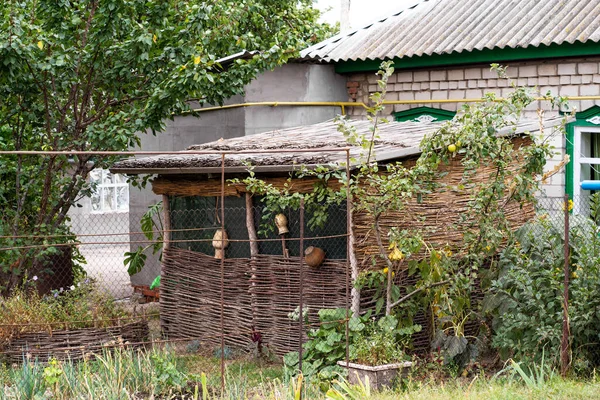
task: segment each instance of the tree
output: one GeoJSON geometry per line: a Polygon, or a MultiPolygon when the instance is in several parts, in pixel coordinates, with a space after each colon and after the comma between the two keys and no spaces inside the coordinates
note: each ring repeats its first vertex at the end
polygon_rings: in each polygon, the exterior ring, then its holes
{"type": "MultiPolygon", "coordinates": [[[[169,0],[160,2],[136,0],[6,0],[0,4],[0,150],[33,150],[78,151],[125,150],[139,142],[137,132],[161,132],[165,118],[189,109],[190,99],[203,104],[222,104],[224,100],[243,91],[243,87],[259,72],[284,63],[309,43],[321,40],[332,32],[330,27],[316,22],[319,12],[311,7],[312,0],[289,1],[285,0],[169,0]],[[223,68],[216,59],[244,50],[258,51],[251,59],[235,61],[223,68]]],[[[56,238],[60,233],[69,237],[67,211],[92,189],[85,179],[92,168],[108,166],[115,159],[81,155],[56,155],[37,157],[16,155],[0,157],[0,249],[1,276],[5,291],[17,285],[27,273],[35,274],[36,262],[56,250],[51,244],[65,241],[65,237],[56,238]]]]}

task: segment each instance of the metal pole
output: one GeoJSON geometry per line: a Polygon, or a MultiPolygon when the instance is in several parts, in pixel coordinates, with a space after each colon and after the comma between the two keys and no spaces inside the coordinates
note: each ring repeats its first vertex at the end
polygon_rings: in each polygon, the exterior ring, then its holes
{"type": "Polygon", "coordinates": [[[304,278],[303,273],[304,251],[304,198],[302,197],[300,201],[300,214],[299,218],[300,228],[300,237],[299,241],[300,251],[299,276],[299,343],[298,347],[299,361],[299,369],[300,373],[302,372],[303,340],[303,284],[304,278]]]}
{"type": "MultiPolygon", "coordinates": [[[[224,396],[225,388],[225,378],[224,337],[225,334],[224,329],[224,271],[225,273],[224,263],[225,255],[223,254],[220,265],[221,267],[220,296],[220,319],[221,341],[220,345],[221,347],[221,361],[220,359],[221,367],[221,392],[224,396]]],[[[221,249],[225,250],[225,215],[224,211],[225,189],[225,155],[223,152],[221,155],[221,249]]]]}
{"type": "Polygon", "coordinates": [[[345,270],[346,277],[345,278],[346,282],[345,293],[346,320],[345,327],[346,342],[345,357],[347,367],[349,363],[349,329],[350,307],[350,254],[353,250],[350,245],[351,221],[351,208],[350,177],[350,154],[349,150],[346,150],[346,192],[347,200],[346,204],[347,212],[347,216],[346,220],[347,226],[346,228],[347,232],[346,243],[347,250],[345,270]]]}
{"type": "Polygon", "coordinates": [[[569,195],[567,194],[564,199],[564,233],[565,237],[564,244],[564,282],[563,305],[563,319],[562,336],[560,357],[561,359],[561,376],[566,376],[570,364],[569,355],[569,337],[570,333],[569,324],[568,306],[569,288],[569,257],[570,253],[569,242],[569,216],[570,212],[569,207],[569,195]]]}

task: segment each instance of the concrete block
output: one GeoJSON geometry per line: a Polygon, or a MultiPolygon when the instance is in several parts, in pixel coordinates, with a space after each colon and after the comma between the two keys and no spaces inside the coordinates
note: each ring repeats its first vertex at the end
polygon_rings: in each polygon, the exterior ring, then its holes
{"type": "Polygon", "coordinates": [[[421,88],[421,84],[419,83],[413,83],[412,86],[411,90],[415,91],[419,91],[421,88]]]}
{"type": "Polygon", "coordinates": [[[518,76],[519,78],[523,78],[534,77],[538,75],[537,72],[537,65],[529,65],[525,66],[520,66],[518,70],[518,76]]]}
{"type": "Polygon", "coordinates": [[[433,91],[432,94],[432,99],[435,100],[444,99],[448,99],[448,91],[433,91]]]}
{"type": "Polygon", "coordinates": [[[447,71],[445,70],[439,70],[437,71],[431,71],[430,74],[430,80],[433,81],[442,81],[447,80],[447,71]]]}
{"type": "Polygon", "coordinates": [[[565,63],[563,64],[559,64],[558,67],[558,75],[573,75],[577,73],[576,68],[576,64],[574,63],[565,63]]]}
{"type": "Polygon", "coordinates": [[[466,91],[465,96],[468,99],[479,99],[483,97],[483,91],[480,89],[471,89],[466,91]]]}
{"type": "Polygon", "coordinates": [[[587,62],[585,63],[579,63],[577,67],[578,73],[581,74],[594,74],[598,73],[598,63],[587,62]]]}
{"type": "Polygon", "coordinates": [[[506,70],[506,76],[512,78],[516,78],[518,75],[518,68],[509,66],[506,70]]]}
{"type": "Polygon", "coordinates": [[[469,88],[477,88],[477,80],[472,79],[467,81],[468,82],[467,84],[469,88]]]}
{"type": "Polygon", "coordinates": [[[415,93],[415,100],[430,100],[431,98],[431,92],[427,91],[421,91],[415,93]]]}
{"type": "Polygon", "coordinates": [[[413,81],[420,82],[428,81],[430,80],[429,75],[429,71],[418,71],[413,73],[413,81]]]}
{"type": "Polygon", "coordinates": [[[431,81],[433,82],[430,82],[430,89],[433,90],[438,90],[440,87],[440,82],[435,81],[431,81]]]}
{"type": "Polygon", "coordinates": [[[413,73],[411,72],[400,72],[394,75],[396,75],[396,82],[400,83],[407,82],[412,82],[413,80],[413,73]]]}
{"type": "Polygon", "coordinates": [[[458,82],[456,81],[452,81],[448,82],[448,88],[451,89],[457,89],[458,87],[458,82]]]}
{"type": "Polygon", "coordinates": [[[551,76],[549,79],[549,85],[559,85],[560,83],[560,78],[557,76],[551,76]]]}
{"type": "Polygon", "coordinates": [[[496,79],[498,78],[498,74],[497,72],[492,70],[489,68],[482,68],[482,78],[485,79],[496,79]]]}
{"type": "Polygon", "coordinates": [[[549,77],[545,76],[540,76],[538,79],[538,85],[543,86],[548,85],[549,81],[549,77]]]}
{"type": "Polygon", "coordinates": [[[538,78],[536,77],[531,77],[527,79],[527,86],[532,87],[537,86],[538,84],[538,78]]]}
{"type": "Polygon", "coordinates": [[[479,68],[469,68],[464,71],[465,73],[465,79],[480,79],[482,78],[481,69],[479,68]]]}
{"type": "Polygon", "coordinates": [[[458,70],[449,70],[448,73],[448,80],[452,81],[453,80],[459,81],[465,79],[464,70],[460,69],[456,69],[458,70]]]}
{"type": "Polygon", "coordinates": [[[582,80],[581,83],[583,84],[587,84],[592,83],[593,75],[583,75],[581,76],[582,80]]]}
{"type": "Polygon", "coordinates": [[[579,91],[579,95],[584,96],[599,96],[600,94],[600,85],[596,84],[591,84],[587,85],[584,85],[580,86],[579,91]]]}
{"type": "Polygon", "coordinates": [[[385,100],[392,101],[398,100],[398,92],[387,92],[384,97],[385,100]]]}
{"type": "Polygon", "coordinates": [[[560,78],[560,85],[569,85],[571,82],[571,76],[569,75],[561,75],[560,78]]]}
{"type": "Polygon", "coordinates": [[[600,74],[594,74],[592,80],[593,83],[600,83],[600,74]]]}
{"type": "Polygon", "coordinates": [[[441,81],[443,82],[440,82],[440,84],[439,88],[442,90],[448,89],[449,87],[449,82],[445,81],[441,81]]]}
{"type": "Polygon", "coordinates": [[[582,76],[580,75],[574,75],[572,76],[571,77],[571,84],[581,84],[582,82],[582,76]]]}
{"type": "Polygon", "coordinates": [[[407,90],[412,90],[412,83],[402,83],[402,90],[406,91],[407,90]]]}
{"type": "MultiPolygon", "coordinates": [[[[467,81],[463,81],[465,80],[461,81],[458,81],[458,87],[459,89],[463,89],[467,88],[467,81]]],[[[440,86],[441,88],[441,85],[440,86]]]]}
{"type": "Polygon", "coordinates": [[[490,87],[498,87],[498,79],[488,79],[487,82],[487,86],[490,87]]]}
{"type": "Polygon", "coordinates": [[[399,95],[398,100],[415,100],[415,97],[414,92],[410,91],[405,91],[407,92],[400,92],[399,95]]]}
{"type": "Polygon", "coordinates": [[[421,85],[421,90],[426,90],[430,89],[430,82],[422,82],[421,85]]]}
{"type": "Polygon", "coordinates": [[[579,86],[571,85],[564,85],[559,88],[559,95],[562,96],[578,96],[579,94],[579,86]]]}
{"type": "Polygon", "coordinates": [[[465,90],[451,90],[449,93],[449,99],[464,99],[465,97],[465,90]]]}
{"type": "Polygon", "coordinates": [[[477,87],[482,88],[486,88],[488,87],[487,80],[483,79],[479,79],[481,80],[477,80],[477,87]]]}
{"type": "Polygon", "coordinates": [[[543,64],[538,66],[537,71],[539,76],[548,76],[557,75],[557,65],[555,64],[543,64]]]}

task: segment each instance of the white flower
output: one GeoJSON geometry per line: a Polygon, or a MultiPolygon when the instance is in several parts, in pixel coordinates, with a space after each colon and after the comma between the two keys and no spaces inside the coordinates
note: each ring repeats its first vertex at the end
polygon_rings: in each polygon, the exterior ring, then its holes
{"type": "Polygon", "coordinates": [[[70,285],[70,290],[74,290],[75,288],[75,287],[73,284],[71,287],[70,285]]]}
{"type": "Polygon", "coordinates": [[[33,281],[37,281],[38,280],[38,276],[36,275],[35,274],[32,278],[33,281]]]}

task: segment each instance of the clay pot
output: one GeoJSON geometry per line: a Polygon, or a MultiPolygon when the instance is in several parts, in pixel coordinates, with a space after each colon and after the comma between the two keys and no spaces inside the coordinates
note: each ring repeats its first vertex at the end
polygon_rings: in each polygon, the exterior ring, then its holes
{"type": "Polygon", "coordinates": [[[288,225],[288,221],[287,217],[283,214],[280,213],[275,216],[275,223],[278,229],[278,234],[281,235],[288,233],[289,233],[289,230],[287,226],[288,225]]]}
{"type": "Polygon", "coordinates": [[[308,266],[312,267],[316,267],[320,266],[323,262],[325,258],[325,253],[322,249],[315,247],[311,246],[307,248],[304,253],[305,255],[305,261],[308,266]]]}
{"type": "Polygon", "coordinates": [[[215,249],[215,258],[220,259],[224,259],[224,254],[225,248],[227,248],[229,244],[228,236],[226,231],[221,229],[217,229],[213,237],[212,245],[215,249]]]}

